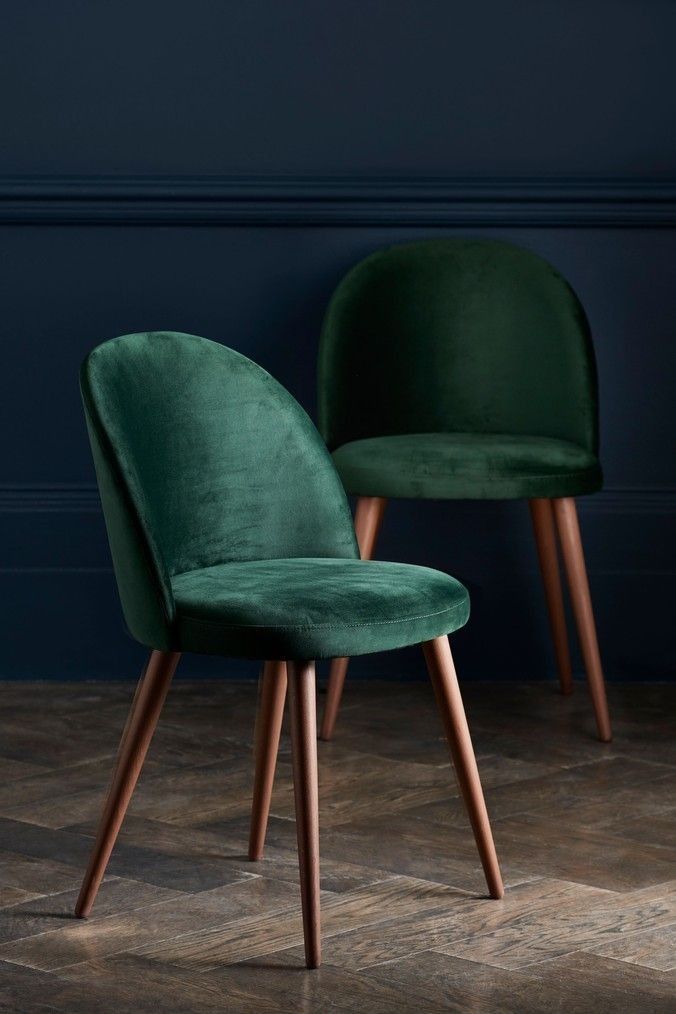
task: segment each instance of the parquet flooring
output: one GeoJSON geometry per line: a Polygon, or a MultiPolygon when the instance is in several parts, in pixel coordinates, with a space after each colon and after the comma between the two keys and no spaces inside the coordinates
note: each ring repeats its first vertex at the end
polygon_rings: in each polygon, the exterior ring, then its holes
{"type": "Polygon", "coordinates": [[[133,688],[131,684],[0,684],[0,1012],[323,1011],[676,1012],[676,685],[610,685],[615,740],[606,746],[597,742],[585,687],[564,700],[553,684],[467,683],[463,690],[507,890],[503,902],[488,901],[476,851],[446,753],[430,687],[421,683],[349,682],[335,742],[319,745],[324,963],[317,973],[304,970],[289,742],[283,735],[266,855],[259,865],[246,861],[256,690],[250,683],[176,681],[91,919],[82,923],[71,916],[133,688]]]}

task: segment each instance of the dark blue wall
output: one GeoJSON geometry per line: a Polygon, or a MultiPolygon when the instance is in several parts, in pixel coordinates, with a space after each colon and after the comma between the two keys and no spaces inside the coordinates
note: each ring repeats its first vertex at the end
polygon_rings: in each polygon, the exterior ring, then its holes
{"type": "Polygon", "coordinates": [[[309,173],[546,174],[663,175],[676,170],[676,94],[673,69],[676,6],[669,0],[467,0],[463,3],[439,0],[124,0],[108,3],[95,0],[3,0],[2,13],[3,170],[12,173],[309,173]]]}
{"type": "MultiPolygon", "coordinates": [[[[547,256],[573,283],[592,321],[600,367],[605,493],[579,503],[608,676],[616,678],[667,678],[673,673],[676,474],[673,403],[676,235],[676,76],[673,69],[676,5],[666,2],[513,3],[359,2],[124,3],[22,2],[5,3],[1,59],[0,240],[3,369],[0,375],[0,676],[134,676],[142,654],[122,631],[77,391],[77,368],[88,347],[116,334],[151,328],[186,330],[222,340],[265,365],[313,412],[316,343],[322,312],[332,288],[349,265],[378,246],[427,235],[467,233],[510,238],[547,256]]],[[[392,504],[379,554],[448,568],[466,581],[473,594],[473,621],[457,638],[457,657],[465,676],[545,676],[553,669],[526,510],[523,504],[413,504],[392,504]]],[[[416,674],[416,655],[361,660],[358,671],[416,674]]],[[[185,672],[249,672],[248,666],[189,660],[185,672]]]]}

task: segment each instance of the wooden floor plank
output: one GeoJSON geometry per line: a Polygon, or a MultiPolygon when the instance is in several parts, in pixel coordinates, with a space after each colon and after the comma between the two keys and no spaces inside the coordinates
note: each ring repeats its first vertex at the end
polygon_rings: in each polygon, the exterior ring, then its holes
{"type": "Polygon", "coordinates": [[[613,744],[598,744],[585,685],[564,699],[553,684],[467,683],[463,690],[507,891],[503,901],[489,901],[476,849],[451,768],[429,685],[349,681],[335,741],[319,745],[324,967],[311,973],[304,970],[289,736],[285,722],[265,856],[258,864],[247,860],[256,692],[254,684],[177,679],[90,920],[75,920],[72,914],[134,684],[0,684],[0,1011],[141,1012],[333,1010],[370,1013],[408,1011],[543,1012],[676,1012],[676,734],[676,687],[665,684],[608,687],[615,734],[613,744]]]}
{"type": "Polygon", "coordinates": [[[561,991],[574,983],[582,998],[582,1004],[573,1010],[606,1014],[668,1014],[676,1008],[676,976],[584,952],[573,952],[555,960],[527,967],[525,973],[530,981],[541,980],[543,997],[549,1001],[549,1010],[556,1009],[555,1002],[561,991]]]}
{"type": "Polygon", "coordinates": [[[41,858],[4,850],[0,854],[0,887],[18,889],[33,895],[38,895],[54,893],[76,886],[80,880],[80,871],[75,865],[71,866],[54,860],[47,861],[41,858]]]}
{"type": "MultiPolygon", "coordinates": [[[[209,825],[210,830],[165,823],[160,821],[129,815],[126,819],[119,838],[118,851],[126,855],[125,849],[130,846],[152,851],[152,855],[171,857],[182,863],[191,863],[197,870],[204,861],[215,869],[221,879],[225,870],[230,870],[233,877],[262,876],[294,883],[298,883],[298,860],[295,833],[295,824],[272,817],[271,824],[281,824],[287,829],[286,848],[276,848],[268,841],[263,859],[256,863],[249,862],[247,855],[249,828],[249,818],[237,818],[209,825]]],[[[371,866],[360,866],[324,858],[321,867],[321,889],[334,893],[340,893],[387,878],[388,874],[371,866]]],[[[81,825],[67,829],[82,834],[93,835],[95,825],[81,825]]],[[[133,867],[133,857],[126,861],[133,867]]]]}
{"type": "MultiPolygon", "coordinates": [[[[547,940],[540,941],[536,936],[537,927],[550,925],[552,909],[575,911],[581,914],[592,909],[595,902],[608,896],[608,892],[560,881],[535,881],[512,888],[501,901],[458,894],[453,902],[425,916],[417,911],[408,918],[383,919],[374,925],[350,930],[333,940],[326,950],[325,961],[344,967],[363,970],[395,958],[403,958],[422,950],[439,950],[467,958],[467,941],[477,939],[479,950],[484,940],[505,939],[527,961],[537,961],[561,952],[552,949],[547,940]]],[[[491,962],[504,967],[519,967],[520,962],[491,962]]]]}
{"type": "MultiPolygon", "coordinates": [[[[370,819],[326,829],[321,836],[322,855],[337,860],[345,860],[361,865],[375,864],[384,871],[438,882],[481,896],[486,895],[486,885],[471,829],[462,827],[451,830],[409,819],[405,812],[383,815],[377,810],[377,815],[370,819]]],[[[515,857],[501,855],[500,840],[496,839],[504,880],[508,887],[531,879],[536,874],[522,868],[515,857]]],[[[272,841],[288,842],[288,828],[281,823],[275,825],[271,837],[272,841]]]]}
{"type": "MultiPolygon", "coordinates": [[[[212,930],[200,930],[173,940],[136,948],[138,953],[184,967],[210,969],[266,954],[271,950],[296,946],[302,942],[301,914],[297,908],[277,916],[266,915],[212,930]]],[[[402,877],[393,878],[334,897],[322,904],[322,934],[326,938],[345,932],[356,923],[363,926],[395,917],[402,918],[414,912],[419,914],[446,906],[454,892],[445,886],[402,877]]]]}
{"type": "Polygon", "coordinates": [[[32,892],[10,886],[5,886],[0,884],[0,909],[10,907],[40,896],[39,892],[32,892]]]}
{"type": "MultiPolygon", "coordinates": [[[[614,801],[613,814],[616,820],[624,816],[650,815],[664,808],[666,798],[676,798],[676,772],[660,765],[618,756],[600,762],[586,763],[563,769],[549,770],[545,775],[489,787],[483,779],[488,810],[493,820],[529,813],[560,819],[565,816],[567,825],[596,828],[601,825],[598,803],[600,797],[611,795],[614,801]]],[[[406,808],[406,815],[447,826],[470,826],[462,800],[456,798],[429,802],[423,806],[406,808]]],[[[480,761],[480,771],[483,775],[483,766],[480,761]]]]}
{"type": "Polygon", "coordinates": [[[590,949],[596,954],[664,971],[676,970],[676,919],[673,925],[631,933],[607,942],[595,945],[590,949]]]}
{"type": "Polygon", "coordinates": [[[631,891],[645,886],[670,880],[676,868],[676,845],[671,849],[636,843],[629,839],[614,835],[605,829],[577,828],[567,823],[565,819],[527,814],[520,815],[494,822],[494,831],[499,853],[504,861],[518,862],[524,870],[536,875],[565,879],[618,891],[631,891]]]}
{"type": "Polygon", "coordinates": [[[287,1011],[321,1012],[331,1010],[364,1014],[401,1014],[414,1008],[424,1009],[425,995],[411,992],[404,996],[398,984],[380,983],[375,979],[326,966],[307,974],[302,965],[287,963],[286,952],[265,957],[264,961],[254,959],[205,972],[172,966],[134,954],[123,954],[69,967],[60,973],[65,979],[85,985],[89,981],[110,982],[112,987],[123,981],[129,1000],[152,991],[156,996],[158,1008],[169,1011],[180,1010],[276,1014],[287,1011]]]}
{"type": "Polygon", "coordinates": [[[52,932],[58,933],[70,927],[85,935],[91,924],[109,916],[182,897],[179,892],[129,880],[107,877],[102,883],[94,910],[86,924],[75,918],[74,913],[78,890],[65,891],[25,901],[3,911],[0,921],[0,943],[24,939],[40,934],[52,932]]]}
{"type": "Polygon", "coordinates": [[[572,892],[553,905],[536,902],[530,911],[525,911],[517,904],[515,918],[509,916],[510,901],[505,907],[505,919],[496,917],[492,926],[486,930],[478,926],[470,936],[437,949],[458,957],[463,957],[506,968],[519,968],[579,950],[596,950],[600,944],[623,939],[625,935],[648,929],[664,930],[676,920],[676,880],[668,884],[652,886],[640,891],[621,894],[570,885],[572,892]]]}
{"type": "Polygon", "coordinates": [[[637,975],[636,995],[632,998],[632,977],[625,974],[603,976],[603,989],[594,990],[592,984],[603,969],[589,956],[583,956],[583,961],[574,963],[566,959],[544,962],[536,975],[533,968],[522,971],[500,969],[434,952],[422,952],[410,957],[387,963],[370,969],[367,976],[374,980],[400,984],[401,988],[416,988],[425,994],[431,1009],[462,1013],[480,1011],[503,1012],[507,1014],[549,1014],[553,1011],[564,1011],[568,1014],[619,1014],[638,1014],[667,1009],[654,1004],[664,1001],[671,985],[668,981],[654,982],[651,977],[645,982],[637,975]]]}
{"type": "Polygon", "coordinates": [[[56,969],[96,957],[132,949],[144,944],[150,937],[156,941],[155,947],[161,947],[163,941],[188,933],[198,924],[207,932],[210,926],[218,927],[247,916],[241,914],[266,908],[270,913],[269,918],[286,909],[298,910],[300,897],[296,886],[255,878],[199,895],[191,895],[151,901],[134,908],[101,918],[85,920],[71,920],[65,928],[51,930],[0,945],[0,960],[12,961],[45,971],[56,969]]]}
{"type": "MultiPolygon", "coordinates": [[[[646,820],[642,817],[635,819],[618,819],[608,824],[608,830],[614,835],[618,835],[649,846],[659,846],[673,850],[676,840],[676,808],[670,808],[651,815],[650,820],[646,820]]],[[[660,793],[666,787],[662,781],[657,786],[660,793]]]]}
{"type": "MultiPolygon", "coordinates": [[[[144,1014],[157,1014],[157,998],[152,992],[139,992],[134,1006],[129,995],[118,983],[91,981],[87,983],[69,982],[53,974],[0,961],[0,1013],[5,1014],[40,1014],[44,1012],[67,1012],[71,1014],[91,1014],[95,1011],[99,1014],[131,1014],[134,1010],[144,1014]]],[[[181,1008],[172,1008],[186,1014],[195,1009],[186,1004],[181,1008]]]]}

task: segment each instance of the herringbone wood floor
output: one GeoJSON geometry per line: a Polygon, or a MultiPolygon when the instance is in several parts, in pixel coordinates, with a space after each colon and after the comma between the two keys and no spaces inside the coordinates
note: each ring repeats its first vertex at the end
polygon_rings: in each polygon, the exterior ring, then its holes
{"type": "Polygon", "coordinates": [[[0,1011],[199,1011],[593,1011],[675,1011],[676,1007],[676,745],[673,722],[676,686],[611,686],[615,741],[606,747],[596,741],[585,687],[564,700],[552,684],[466,684],[463,689],[507,889],[504,902],[487,900],[475,848],[447,759],[429,686],[349,682],[335,743],[320,745],[324,965],[317,973],[304,970],[288,738],[283,740],[266,858],[255,866],[245,860],[251,781],[251,749],[256,693],[252,684],[176,682],[91,920],[79,923],[71,916],[118,740],[133,691],[131,684],[0,684],[0,1011]]]}

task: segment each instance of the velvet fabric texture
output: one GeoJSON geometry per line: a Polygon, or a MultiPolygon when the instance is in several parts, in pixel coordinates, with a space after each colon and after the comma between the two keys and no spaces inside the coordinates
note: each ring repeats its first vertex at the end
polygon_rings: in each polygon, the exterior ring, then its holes
{"type": "Polygon", "coordinates": [[[319,359],[319,425],[348,489],[355,494],[405,497],[490,498],[572,496],[600,489],[602,478],[598,455],[598,405],[596,368],[588,323],[579,301],[566,281],[544,260],[530,252],[503,242],[450,238],[413,243],[377,252],[354,267],[340,283],[331,301],[322,330],[319,359]],[[411,438],[383,441],[376,447],[374,438],[411,438]],[[392,454],[389,463],[377,459],[392,454]]]}
{"type": "Polygon", "coordinates": [[[191,335],[157,332],[128,335],[102,344],[87,357],[81,370],[81,389],[123,612],[132,635],[148,647],[266,658],[304,658],[363,653],[413,643],[457,629],[467,618],[467,593],[455,580],[439,572],[396,564],[367,567],[360,561],[346,495],[325,445],[306,414],[284,388],[256,364],[220,344],[191,335]]]}
{"type": "Polygon", "coordinates": [[[469,615],[469,597],[464,587],[445,574],[419,566],[343,559],[288,559],[226,564],[177,575],[172,582],[177,608],[180,643],[187,650],[278,658],[311,659],[369,653],[427,641],[464,625],[469,615]]]}
{"type": "Polygon", "coordinates": [[[486,434],[432,433],[379,437],[351,442],[334,451],[334,460],[349,493],[371,496],[431,499],[471,498],[475,499],[560,497],[590,493],[600,488],[601,476],[597,458],[590,452],[571,442],[551,438],[486,434]]]}

